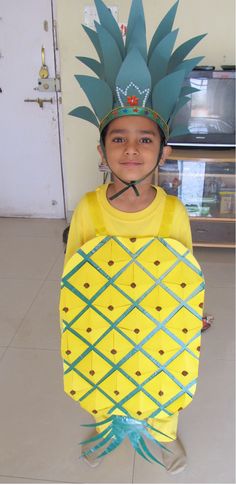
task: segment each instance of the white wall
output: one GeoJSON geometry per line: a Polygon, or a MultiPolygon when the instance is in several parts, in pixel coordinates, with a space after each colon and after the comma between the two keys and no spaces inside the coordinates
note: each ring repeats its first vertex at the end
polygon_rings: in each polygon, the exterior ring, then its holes
{"type": "MultiPolygon", "coordinates": [[[[102,182],[102,177],[98,170],[98,157],[96,149],[99,137],[98,130],[92,125],[76,118],[68,116],[68,112],[79,105],[89,105],[86,97],[75,79],[73,74],[87,74],[91,75],[91,71],[84,66],[74,57],[77,55],[95,57],[95,52],[80,24],[84,22],[84,6],[93,4],[92,0],[57,0],[58,33],[61,62],[62,90],[64,135],[64,154],[66,177],[67,205],[69,212],[73,210],[80,197],[87,191],[93,189],[102,182]]],[[[192,55],[204,55],[205,57],[201,64],[214,65],[217,69],[223,64],[234,64],[235,0],[180,0],[175,22],[175,27],[179,27],[180,31],[176,46],[191,37],[208,31],[208,35],[194,50],[192,55]]],[[[175,0],[143,0],[147,29],[147,37],[149,43],[159,21],[173,4],[175,0]]],[[[107,2],[109,6],[116,5],[119,10],[119,22],[127,23],[130,1],[126,0],[116,0],[107,2]]]]}

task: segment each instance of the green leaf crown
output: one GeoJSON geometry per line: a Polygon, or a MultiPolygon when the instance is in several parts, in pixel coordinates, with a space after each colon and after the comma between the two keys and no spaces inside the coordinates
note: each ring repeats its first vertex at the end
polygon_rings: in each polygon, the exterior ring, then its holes
{"type": "MultiPolygon", "coordinates": [[[[99,60],[83,57],[76,57],[84,64],[92,70],[97,77],[82,75],[75,75],[76,79],[85,93],[94,111],[84,105],[72,110],[69,114],[86,120],[98,127],[101,133],[107,124],[114,119],[123,116],[145,116],[157,123],[167,139],[169,135],[169,127],[171,119],[189,100],[189,95],[194,92],[195,88],[183,86],[184,79],[193,68],[201,61],[204,57],[185,58],[189,53],[206,34],[196,36],[185,42],[173,51],[179,29],[172,30],[179,0],[172,7],[161,21],[154,34],[148,50],[147,49],[145,21],[142,0],[132,0],[127,29],[125,44],[119,26],[110,11],[101,0],[94,0],[98,13],[100,24],[95,22],[96,31],[83,26],[97,53],[99,60]]],[[[172,131],[171,135],[179,135],[187,131],[186,127],[180,126],[172,131]]]]}

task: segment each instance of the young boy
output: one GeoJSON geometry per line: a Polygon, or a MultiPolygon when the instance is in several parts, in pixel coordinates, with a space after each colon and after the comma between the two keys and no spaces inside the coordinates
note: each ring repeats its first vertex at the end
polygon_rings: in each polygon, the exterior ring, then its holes
{"type": "MultiPolygon", "coordinates": [[[[97,210],[103,220],[107,234],[132,237],[138,236],[160,236],[160,226],[167,220],[168,227],[163,235],[178,240],[191,250],[191,235],[189,219],[185,208],[178,198],[168,195],[159,187],[152,185],[152,174],[139,183],[139,197],[137,197],[133,190],[129,189],[113,200],[109,199],[125,187],[124,183],[120,179],[127,181],[140,179],[154,169],[157,159],[162,166],[172,150],[169,146],[162,146],[160,129],[152,120],[141,117],[126,117],[113,120],[108,126],[104,141],[108,164],[113,173],[113,182],[98,187],[96,191],[97,210]],[[173,214],[169,214],[166,210],[166,202],[171,199],[173,214]]],[[[71,223],[65,259],[65,264],[80,246],[97,235],[85,195],[80,202],[75,210],[71,223]]],[[[180,442],[176,437],[178,418],[176,414],[172,417],[164,420],[152,420],[152,425],[175,440],[169,446],[173,454],[162,451],[163,461],[167,469],[173,472],[182,471],[185,465],[185,452],[180,442]]],[[[98,459],[90,455],[85,459],[91,464],[98,463],[98,459]]],[[[97,148],[104,164],[104,155],[100,144],[97,148]]]]}
{"type": "MultiPolygon", "coordinates": [[[[124,55],[124,60],[120,59],[117,45],[123,51],[113,20],[101,0],[95,0],[102,26],[96,25],[100,47],[103,51],[101,62],[106,72],[106,50],[109,39],[117,55],[119,67],[116,82],[111,91],[116,92],[116,103],[107,109],[111,100],[109,92],[102,79],[97,99],[94,93],[95,86],[89,77],[78,76],[78,80],[89,98],[100,121],[99,126],[101,137],[98,149],[102,162],[107,164],[112,173],[112,182],[98,187],[94,193],[87,194],[81,199],[74,212],[70,228],[65,259],[65,265],[79,248],[98,234],[133,238],[140,237],[158,237],[171,238],[180,242],[191,251],[192,247],[189,219],[185,208],[178,198],[166,194],[163,189],[152,184],[153,174],[158,164],[163,165],[170,155],[171,149],[166,143],[168,135],[168,120],[176,105],[176,96],[179,100],[182,82],[185,74],[184,69],[177,71],[175,63],[172,76],[166,67],[166,81],[159,80],[157,96],[155,86],[153,87],[152,106],[145,105],[151,92],[151,80],[142,56],[133,44],[132,50],[127,44],[127,51],[124,55]],[[104,110],[101,106],[102,94],[104,97],[104,110]],[[111,38],[112,28],[117,33],[111,38]],[[163,100],[164,91],[169,99],[163,100]],[[157,110],[156,101],[159,106],[157,110]]],[[[165,435],[156,439],[165,442],[172,454],[163,448],[162,453],[163,462],[169,472],[176,473],[184,469],[186,464],[186,454],[177,436],[178,412],[164,418],[150,418],[149,423],[165,435]]],[[[141,2],[137,0],[132,5],[127,31],[133,32],[133,38],[127,34],[127,43],[140,45],[140,35],[135,34],[135,17],[140,31],[140,22],[143,27],[143,12],[141,2]]],[[[166,49],[170,51],[170,39],[173,35],[171,29],[177,7],[176,3],[162,22],[162,37],[159,30],[159,43],[162,43],[162,53],[166,42],[166,49]]],[[[75,109],[72,114],[96,124],[93,117],[86,107],[75,109]]],[[[93,466],[99,463],[99,459],[89,454],[83,458],[93,466]]],[[[152,55],[158,52],[158,44],[150,54],[149,71],[153,69],[152,55]]],[[[107,53],[110,63],[114,62],[114,57],[107,53]]],[[[191,47],[198,41],[190,41],[191,47]]],[[[158,77],[154,68],[153,77],[158,77]]],[[[87,445],[81,450],[86,453],[87,445]]],[[[184,56],[177,56],[181,62],[184,56]]],[[[115,81],[110,79],[110,85],[115,81]]],[[[150,432],[155,436],[155,431],[150,432]]],[[[91,39],[91,33],[87,30],[91,39]]]]}

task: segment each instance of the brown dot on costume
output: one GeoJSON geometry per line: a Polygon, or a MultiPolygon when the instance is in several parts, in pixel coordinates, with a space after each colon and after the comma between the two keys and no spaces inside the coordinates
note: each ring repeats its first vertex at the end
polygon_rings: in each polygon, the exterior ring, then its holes
{"type": "Polygon", "coordinates": [[[89,286],[89,283],[84,283],[84,287],[87,288],[89,288],[90,284],[89,286]]]}
{"type": "Polygon", "coordinates": [[[203,303],[200,303],[199,306],[201,308],[203,308],[203,303]]]}
{"type": "Polygon", "coordinates": [[[114,308],[112,305],[109,305],[108,308],[111,312],[114,308]]]}
{"type": "Polygon", "coordinates": [[[197,348],[197,352],[198,350],[200,353],[200,348],[202,347],[198,346],[197,348]]]}
{"type": "Polygon", "coordinates": [[[70,392],[71,396],[72,395],[76,394],[76,391],[72,390],[70,392]]]}
{"type": "Polygon", "coordinates": [[[94,409],[95,410],[92,410],[93,415],[94,414],[97,414],[98,411],[94,409]]]}
{"type": "Polygon", "coordinates": [[[179,410],[177,411],[180,411],[184,408],[181,407],[177,409],[179,410]]]}
{"type": "Polygon", "coordinates": [[[136,285],[133,281],[130,286],[133,288],[137,287],[136,286],[136,285]]]}
{"type": "Polygon", "coordinates": [[[138,376],[141,376],[141,372],[140,371],[136,371],[136,373],[134,373],[138,376]]]}
{"type": "Polygon", "coordinates": [[[155,262],[154,260],[154,265],[158,266],[160,263],[160,261],[156,260],[155,262]]]}
{"type": "Polygon", "coordinates": [[[89,373],[92,377],[95,373],[95,371],[94,370],[90,370],[89,373]]]}
{"type": "Polygon", "coordinates": [[[109,262],[108,260],[108,265],[111,266],[114,264],[114,261],[110,260],[109,262]]]}
{"type": "Polygon", "coordinates": [[[139,332],[140,334],[140,329],[136,328],[134,329],[134,333],[138,334],[139,332]]]}
{"type": "Polygon", "coordinates": [[[69,308],[68,307],[64,307],[63,310],[66,314],[69,310],[69,308]]]}
{"type": "Polygon", "coordinates": [[[67,355],[70,355],[71,353],[70,349],[69,351],[68,349],[66,352],[67,355]]]}
{"type": "Polygon", "coordinates": [[[115,395],[119,395],[119,391],[117,390],[115,390],[114,393],[115,395]]]}
{"type": "Polygon", "coordinates": [[[92,328],[89,327],[85,330],[89,333],[92,331],[92,328]]]}
{"type": "Polygon", "coordinates": [[[137,411],[137,415],[142,415],[142,412],[141,411],[137,411]]]}
{"type": "Polygon", "coordinates": [[[117,352],[114,348],[113,350],[112,348],[111,353],[115,355],[116,353],[117,355],[117,352]]]}
{"type": "Polygon", "coordinates": [[[132,243],[136,242],[136,238],[132,237],[134,238],[130,238],[130,240],[132,243]]]}
{"type": "Polygon", "coordinates": [[[158,394],[160,395],[158,396],[163,396],[164,394],[164,392],[160,390],[158,394]]]}
{"type": "Polygon", "coordinates": [[[161,311],[162,309],[162,307],[158,306],[156,308],[157,311],[161,311]]]}
{"type": "Polygon", "coordinates": [[[187,287],[186,286],[186,283],[182,282],[180,286],[183,288],[187,287]]]}
{"type": "Polygon", "coordinates": [[[182,370],[182,375],[185,376],[189,375],[188,374],[188,372],[184,370],[183,372],[182,370]]]}
{"type": "Polygon", "coordinates": [[[162,355],[164,354],[164,351],[163,350],[159,350],[159,354],[162,355]]]}
{"type": "Polygon", "coordinates": [[[182,331],[182,332],[186,334],[187,332],[188,334],[188,329],[187,328],[183,328],[182,331]]]}

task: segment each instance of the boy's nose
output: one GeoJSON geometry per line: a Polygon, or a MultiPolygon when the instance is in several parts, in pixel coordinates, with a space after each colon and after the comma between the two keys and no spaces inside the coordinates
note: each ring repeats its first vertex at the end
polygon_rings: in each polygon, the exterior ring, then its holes
{"type": "Polygon", "coordinates": [[[133,155],[138,153],[138,148],[136,143],[130,142],[129,144],[128,142],[125,148],[125,153],[128,155],[133,155]]]}

